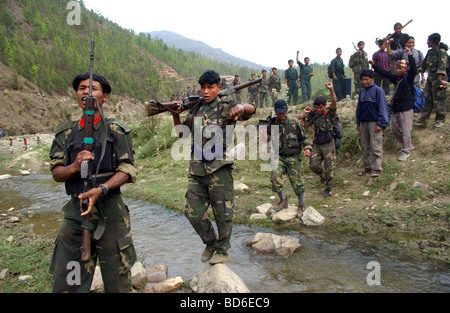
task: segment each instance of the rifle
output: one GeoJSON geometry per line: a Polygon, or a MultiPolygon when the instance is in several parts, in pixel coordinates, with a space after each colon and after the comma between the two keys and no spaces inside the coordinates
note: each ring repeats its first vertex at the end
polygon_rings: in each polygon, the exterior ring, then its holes
{"type": "MultiPolygon", "coordinates": [[[[258,125],[259,126],[268,125],[266,126],[271,125],[276,119],[277,117],[278,116],[270,114],[272,115],[267,116],[266,119],[262,120],[259,120],[258,125]]],[[[291,114],[293,111],[292,109],[288,109],[287,114],[291,114]]]]}
{"type": "MultiPolygon", "coordinates": [[[[384,42],[389,41],[387,40],[391,39],[394,34],[388,34],[384,39],[376,38],[376,41],[375,42],[378,47],[378,42],[382,40],[384,42]]],[[[413,23],[413,19],[412,19],[406,23],[402,28],[403,29],[408,26],[412,21],[413,23]]]]}
{"type": "MultiPolygon", "coordinates": [[[[95,104],[96,100],[93,96],[92,93],[94,58],[95,38],[91,38],[90,70],[89,95],[86,100],[86,105],[84,113],[85,126],[84,133],[84,150],[92,152],[94,151],[94,124],[95,104]]],[[[92,161],[84,161],[81,166],[81,177],[83,180],[83,193],[88,192],[92,187],[92,172],[93,166],[92,161]]],[[[91,256],[91,237],[90,230],[83,228],[82,231],[81,258],[82,261],[88,261],[91,256]]],[[[83,212],[87,211],[89,203],[89,199],[84,199],[81,203],[81,208],[83,212]]],[[[83,223],[90,223],[91,219],[91,215],[83,216],[83,223]]]]}
{"type": "MultiPolygon", "coordinates": [[[[176,103],[178,102],[161,103],[152,99],[151,101],[145,104],[146,113],[147,117],[150,117],[167,111],[172,112],[180,106],[176,103]]],[[[239,85],[228,88],[220,92],[218,96],[221,97],[229,96],[230,95],[237,91],[244,89],[261,82],[263,80],[263,76],[258,78],[239,85]]],[[[181,105],[185,110],[189,110],[196,106],[203,98],[196,96],[198,97],[190,97],[188,102],[181,105]]]]}

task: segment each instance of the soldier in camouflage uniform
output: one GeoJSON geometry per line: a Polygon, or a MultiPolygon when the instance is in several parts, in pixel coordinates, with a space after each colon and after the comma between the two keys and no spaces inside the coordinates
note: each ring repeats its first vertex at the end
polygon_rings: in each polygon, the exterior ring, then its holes
{"type": "MultiPolygon", "coordinates": [[[[80,292],[89,293],[97,260],[99,260],[106,292],[119,293],[132,291],[130,271],[136,260],[136,255],[131,234],[129,211],[121,198],[120,187],[127,182],[135,183],[137,174],[134,163],[131,134],[131,129],[125,124],[117,120],[104,118],[96,105],[94,130],[95,146],[94,153],[83,151],[84,131],[84,119],[62,123],[56,129],[56,134],[50,151],[51,169],[54,180],[65,183],[66,192],[72,199],[63,207],[64,221],[58,234],[50,268],[50,272],[54,274],[53,292],[80,292]],[[93,174],[99,169],[95,184],[87,193],[83,194],[83,181],[80,176],[81,162],[93,159],[93,174]],[[89,229],[91,233],[91,259],[86,262],[81,261],[80,249],[82,229],[89,229]],[[72,285],[67,282],[74,269],[68,264],[75,261],[79,266],[80,285],[72,285]],[[81,199],[90,199],[87,213],[82,213],[80,203],[81,199]],[[91,223],[84,223],[81,216],[92,214],[91,223]],[[102,147],[106,144],[105,154],[101,161],[96,157],[102,154],[102,147]]],[[[93,95],[97,100],[100,107],[108,100],[111,88],[107,80],[98,75],[93,75],[93,95]]],[[[73,87],[76,92],[79,106],[84,110],[89,90],[89,75],[80,75],[73,80],[73,87]]]]}
{"type": "MultiPolygon", "coordinates": [[[[248,88],[249,101],[248,102],[258,107],[259,100],[258,99],[258,87],[257,85],[253,85],[248,88]]],[[[252,78],[248,80],[250,81],[256,79],[256,74],[252,74],[251,77],[252,78]]]]}
{"type": "Polygon", "coordinates": [[[328,111],[326,111],[326,97],[319,97],[314,100],[314,111],[307,107],[304,112],[300,117],[302,124],[306,127],[314,126],[315,138],[310,160],[310,169],[321,178],[321,183],[325,183],[326,186],[324,196],[326,198],[330,197],[332,191],[335,167],[336,155],[335,143],[334,139],[333,130],[336,114],[337,97],[334,91],[333,84],[330,82],[325,85],[330,90],[332,102],[328,111]]]}
{"type": "MultiPolygon", "coordinates": [[[[193,138],[192,151],[189,172],[185,206],[185,215],[203,241],[206,246],[200,261],[215,264],[229,261],[230,242],[234,212],[234,185],[232,173],[233,161],[226,158],[225,154],[226,150],[227,125],[235,125],[237,120],[248,120],[256,111],[254,104],[239,104],[228,97],[221,97],[220,93],[221,89],[219,75],[213,71],[207,71],[200,77],[199,82],[203,98],[196,106],[189,111],[183,125],[188,127],[193,138]],[[217,237],[211,222],[206,213],[211,204],[219,233],[217,237]],[[210,128],[216,128],[215,132],[210,132],[210,128]],[[211,146],[209,142],[214,142],[214,150],[211,146]],[[223,134],[222,138],[215,133],[223,134]]],[[[179,109],[173,114],[174,124],[181,138],[184,134],[179,115],[183,110],[179,109]]]]}
{"type": "MultiPolygon", "coordinates": [[[[236,90],[233,94],[233,98],[236,102],[240,103],[242,100],[241,95],[242,91],[240,90],[236,90]]],[[[235,79],[233,80],[232,85],[234,87],[240,85],[241,83],[239,79],[239,75],[235,75],[235,79]]]]}
{"type": "Polygon", "coordinates": [[[281,88],[281,80],[279,76],[277,74],[277,68],[272,68],[272,73],[269,79],[269,94],[272,100],[272,105],[274,105],[276,101],[280,98],[281,88]]]}
{"type": "Polygon", "coordinates": [[[259,105],[258,108],[264,108],[269,106],[269,81],[266,76],[267,75],[267,71],[263,69],[262,74],[263,79],[258,86],[259,101],[259,105]]]}
{"type": "Polygon", "coordinates": [[[314,75],[312,66],[310,64],[310,59],[307,57],[303,58],[305,63],[300,62],[299,57],[299,51],[297,51],[297,55],[296,60],[300,68],[300,81],[302,92],[302,99],[303,103],[310,101],[312,90],[311,79],[314,75]]]}
{"type": "Polygon", "coordinates": [[[305,206],[304,199],[305,186],[303,178],[303,168],[301,158],[302,147],[306,157],[310,157],[312,146],[303,127],[300,122],[293,117],[287,115],[288,110],[287,103],[283,100],[278,100],[275,104],[275,112],[277,116],[269,125],[267,129],[268,141],[272,132],[272,126],[279,126],[279,164],[277,169],[272,172],[271,180],[272,184],[272,190],[278,194],[280,201],[275,208],[277,210],[283,209],[288,207],[288,202],[283,185],[283,175],[287,175],[299,202],[298,207],[298,218],[302,218],[305,206]]]}
{"type": "Polygon", "coordinates": [[[354,74],[354,79],[355,91],[358,96],[360,91],[363,87],[362,82],[360,77],[362,72],[366,69],[369,69],[369,62],[367,53],[364,50],[365,44],[362,40],[358,44],[358,48],[359,50],[354,53],[350,58],[349,62],[349,66],[352,70],[354,74]]]}
{"type": "Polygon", "coordinates": [[[428,37],[428,47],[430,48],[418,72],[423,72],[428,71],[428,76],[424,90],[425,100],[425,104],[420,118],[414,122],[414,125],[419,126],[426,126],[426,121],[431,115],[433,108],[436,110],[436,114],[434,127],[441,127],[445,121],[446,113],[446,92],[447,80],[448,78],[446,72],[448,65],[448,56],[445,50],[446,46],[440,42],[441,38],[439,34],[435,33],[428,37]]]}
{"type": "Polygon", "coordinates": [[[294,61],[293,63],[293,59],[288,61],[289,67],[285,72],[285,83],[288,88],[288,93],[287,104],[290,105],[291,98],[293,98],[293,105],[297,105],[298,103],[298,91],[300,83],[300,81],[297,70],[293,67],[294,61]]]}

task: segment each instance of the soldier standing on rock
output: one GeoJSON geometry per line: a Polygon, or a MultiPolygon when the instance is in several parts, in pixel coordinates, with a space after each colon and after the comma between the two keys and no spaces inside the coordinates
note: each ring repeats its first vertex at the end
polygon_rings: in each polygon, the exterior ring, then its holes
{"type": "Polygon", "coordinates": [[[254,104],[240,104],[228,97],[220,97],[221,86],[219,74],[213,71],[207,71],[200,77],[199,82],[203,99],[193,108],[189,112],[183,124],[181,123],[179,114],[183,111],[182,107],[178,110],[173,110],[173,118],[175,126],[180,138],[184,135],[182,125],[188,127],[193,139],[192,151],[189,169],[188,184],[185,206],[185,215],[202,240],[206,247],[201,257],[202,262],[209,262],[211,265],[230,261],[229,253],[231,249],[230,241],[234,214],[234,185],[232,173],[233,160],[227,160],[225,156],[228,125],[235,125],[237,120],[248,120],[256,111],[254,104]],[[210,205],[213,209],[218,231],[218,237],[206,213],[210,205]],[[214,141],[213,147],[207,144],[214,141]],[[216,132],[210,130],[215,127],[216,132]]]}
{"type": "MultiPolygon", "coordinates": [[[[55,181],[65,183],[66,192],[72,199],[63,207],[64,219],[57,238],[50,268],[50,272],[54,274],[53,293],[89,293],[98,257],[106,292],[117,293],[127,293],[132,291],[131,278],[131,269],[137,259],[131,235],[129,211],[122,199],[120,188],[123,184],[136,182],[137,172],[134,165],[131,130],[127,125],[117,120],[104,118],[96,104],[94,129],[95,147],[94,153],[83,150],[85,120],[65,122],[57,126],[50,154],[51,163],[50,168],[55,181]],[[95,184],[87,193],[83,194],[83,181],[80,174],[82,162],[93,160],[93,174],[99,169],[95,184]],[[91,259],[83,263],[81,259],[82,228],[91,230],[91,259]],[[73,274],[74,269],[78,268],[79,284],[69,284],[68,277],[73,274]],[[82,213],[80,202],[83,199],[89,199],[89,206],[86,212],[82,213]],[[83,216],[91,213],[92,219],[90,223],[82,222],[83,216]],[[107,145],[104,156],[101,161],[102,145],[107,145]]],[[[111,87],[105,78],[94,74],[92,95],[97,99],[100,109],[109,98],[111,87]]],[[[86,106],[86,100],[89,94],[89,74],[76,76],[72,84],[76,93],[78,104],[83,111],[86,106]]]]}
{"type": "Polygon", "coordinates": [[[310,127],[314,125],[314,130],[315,134],[314,145],[310,160],[310,169],[321,178],[321,182],[326,184],[324,195],[325,198],[331,197],[334,175],[336,156],[336,152],[333,131],[336,115],[337,96],[334,91],[333,84],[330,82],[325,85],[330,90],[332,102],[329,109],[327,111],[326,98],[324,97],[319,97],[314,100],[314,110],[308,107],[304,110],[304,113],[300,117],[302,124],[306,127],[310,127]]]}
{"type": "Polygon", "coordinates": [[[311,155],[312,146],[303,127],[300,122],[293,117],[287,115],[288,109],[286,101],[282,100],[278,100],[275,104],[275,112],[277,116],[269,125],[267,129],[268,140],[270,140],[272,126],[279,126],[279,164],[276,170],[272,172],[271,180],[272,184],[272,190],[278,194],[280,201],[274,210],[280,210],[288,207],[288,202],[283,185],[282,179],[283,175],[287,175],[297,197],[299,202],[298,207],[298,218],[302,218],[305,207],[304,199],[305,185],[303,179],[303,168],[301,158],[302,147],[304,150],[304,156],[309,158],[311,155]]]}

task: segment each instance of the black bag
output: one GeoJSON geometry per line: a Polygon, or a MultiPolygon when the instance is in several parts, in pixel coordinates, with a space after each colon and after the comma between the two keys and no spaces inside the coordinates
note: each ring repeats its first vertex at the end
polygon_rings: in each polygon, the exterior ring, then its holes
{"type": "Polygon", "coordinates": [[[330,143],[333,139],[333,133],[329,132],[321,132],[315,134],[314,144],[323,144],[330,143]]]}

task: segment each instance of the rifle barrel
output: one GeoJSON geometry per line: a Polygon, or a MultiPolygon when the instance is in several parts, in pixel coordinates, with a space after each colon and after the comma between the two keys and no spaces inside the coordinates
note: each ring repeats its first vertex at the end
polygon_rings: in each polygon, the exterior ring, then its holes
{"type": "MultiPolygon", "coordinates": [[[[146,113],[147,117],[150,117],[162,113],[179,108],[177,102],[161,103],[155,101],[151,101],[145,104],[146,113]]],[[[244,89],[261,82],[263,80],[263,76],[258,78],[230,88],[221,92],[219,96],[223,95],[227,95],[233,93],[234,91],[238,91],[244,89]]],[[[184,107],[192,108],[199,103],[200,99],[197,99],[184,104],[184,107]]]]}

